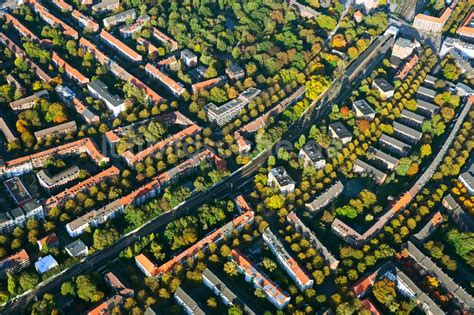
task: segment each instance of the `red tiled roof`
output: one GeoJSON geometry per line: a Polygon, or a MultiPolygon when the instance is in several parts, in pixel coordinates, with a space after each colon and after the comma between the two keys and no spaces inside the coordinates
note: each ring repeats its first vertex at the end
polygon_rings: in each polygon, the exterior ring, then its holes
{"type": "Polygon", "coordinates": [[[36,12],[49,24],[50,24],[61,27],[64,35],[69,36],[75,39],[79,39],[79,35],[77,31],[53,15],[43,6],[36,0],[30,0],[30,1],[33,5],[36,12]]]}
{"type": "Polygon", "coordinates": [[[145,67],[145,69],[149,74],[162,83],[167,87],[174,93],[180,95],[184,93],[186,91],[184,87],[169,77],[152,65],[152,64],[148,63],[145,67]]]}
{"type": "Polygon", "coordinates": [[[468,26],[470,22],[474,19],[474,7],[458,29],[456,33],[461,36],[472,37],[474,37],[474,27],[472,27],[468,26]]]}
{"type": "Polygon", "coordinates": [[[42,248],[46,245],[50,246],[50,245],[58,242],[59,240],[56,234],[56,233],[52,232],[54,233],[52,233],[37,241],[38,245],[42,248]]]}
{"type": "Polygon", "coordinates": [[[135,61],[140,61],[142,60],[142,56],[140,55],[132,49],[122,42],[113,36],[108,32],[104,29],[103,29],[100,34],[101,37],[109,43],[127,56],[131,59],[135,61]]]}
{"type": "Polygon", "coordinates": [[[66,74],[74,79],[78,82],[83,85],[87,84],[90,80],[86,77],[75,68],[70,65],[55,52],[53,52],[52,55],[52,60],[57,66],[62,68],[64,69],[66,74]]]}

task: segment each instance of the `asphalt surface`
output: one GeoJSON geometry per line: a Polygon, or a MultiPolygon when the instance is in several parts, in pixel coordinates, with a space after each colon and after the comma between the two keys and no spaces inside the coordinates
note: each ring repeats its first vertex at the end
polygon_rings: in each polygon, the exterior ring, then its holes
{"type": "MultiPolygon", "coordinates": [[[[182,216],[189,214],[205,202],[214,198],[221,198],[235,192],[234,188],[239,187],[244,183],[250,181],[271,155],[275,146],[262,152],[246,165],[204,192],[194,194],[188,199],[175,209],[161,215],[138,229],[124,236],[114,244],[85,258],[82,262],[45,281],[37,287],[10,301],[0,310],[1,314],[21,314],[26,307],[37,297],[59,289],[62,283],[93,268],[97,268],[117,257],[121,251],[142,237],[163,228],[171,221],[182,216]]],[[[332,104],[340,102],[349,96],[353,86],[359,84],[362,79],[376,67],[387,51],[383,49],[367,66],[357,70],[361,73],[354,81],[350,83],[340,78],[333,81],[331,86],[316,100],[309,106],[300,119],[290,126],[282,139],[293,142],[317,121],[321,120],[330,109],[332,104]]]]}

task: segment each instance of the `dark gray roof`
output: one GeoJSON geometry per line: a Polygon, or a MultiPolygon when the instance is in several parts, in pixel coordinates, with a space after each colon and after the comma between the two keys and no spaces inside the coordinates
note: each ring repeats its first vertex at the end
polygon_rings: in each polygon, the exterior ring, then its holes
{"type": "Polygon", "coordinates": [[[373,154],[374,158],[375,158],[382,161],[382,162],[389,163],[396,165],[397,165],[399,161],[400,160],[396,158],[374,147],[370,147],[369,150],[369,152],[373,154]]]}
{"type": "Polygon", "coordinates": [[[312,162],[315,163],[319,161],[324,160],[324,156],[319,146],[313,141],[308,141],[302,148],[302,149],[312,162]]]}
{"type": "Polygon", "coordinates": [[[358,109],[362,114],[366,116],[370,115],[375,114],[375,112],[365,100],[358,100],[353,103],[353,107],[358,109]]]}
{"type": "Polygon", "coordinates": [[[338,138],[342,139],[345,138],[352,137],[352,133],[346,128],[342,122],[338,121],[331,123],[329,126],[330,129],[334,131],[338,138]]]}
{"type": "Polygon", "coordinates": [[[85,250],[87,250],[87,246],[83,243],[81,239],[77,239],[66,246],[67,251],[73,256],[77,256],[77,255],[85,250]]]}
{"type": "Polygon", "coordinates": [[[471,164],[468,170],[464,172],[459,175],[459,178],[462,179],[463,183],[464,184],[468,185],[470,190],[474,189],[474,162],[471,162],[471,164]]]}
{"type": "Polygon", "coordinates": [[[427,102],[423,100],[418,99],[416,100],[417,106],[417,108],[424,109],[422,110],[428,111],[432,113],[438,112],[439,108],[437,105],[427,102]]]}
{"type": "Polygon", "coordinates": [[[182,301],[193,313],[195,315],[205,315],[205,313],[193,299],[180,287],[178,287],[178,288],[175,292],[175,297],[182,301]]]}
{"type": "Polygon", "coordinates": [[[408,120],[412,121],[418,124],[422,124],[424,122],[425,118],[425,117],[414,112],[406,109],[403,109],[401,113],[401,117],[408,120]]]}
{"type": "Polygon", "coordinates": [[[397,122],[393,122],[393,127],[394,131],[401,133],[415,140],[420,140],[422,136],[422,133],[414,129],[403,124],[397,122]]]}
{"type": "Polygon", "coordinates": [[[281,166],[279,167],[274,168],[270,171],[277,181],[280,186],[284,186],[287,185],[292,184],[295,182],[294,181],[288,174],[284,167],[281,166]]]}
{"type": "Polygon", "coordinates": [[[104,19],[104,23],[114,23],[118,21],[119,22],[126,20],[129,17],[133,19],[135,18],[136,14],[135,9],[131,9],[124,11],[106,18],[104,19]]]}
{"type": "Polygon", "coordinates": [[[339,196],[342,192],[344,188],[344,186],[341,181],[337,181],[330,187],[324,192],[314,199],[311,203],[307,203],[306,206],[310,211],[316,211],[327,205],[330,202],[339,196]]]}
{"type": "Polygon", "coordinates": [[[443,198],[443,204],[448,211],[447,212],[458,225],[461,229],[470,231],[474,230],[474,219],[470,215],[465,212],[452,196],[453,195],[449,194],[443,198]]]}
{"type": "Polygon", "coordinates": [[[122,98],[117,95],[113,95],[108,91],[108,87],[100,80],[95,80],[88,83],[88,87],[89,87],[97,93],[103,98],[107,100],[109,102],[115,107],[117,107],[121,105],[124,101],[122,98]]]}
{"type": "Polygon", "coordinates": [[[356,166],[361,168],[365,174],[374,176],[376,180],[381,182],[385,181],[385,180],[387,176],[388,175],[381,171],[367,163],[359,159],[355,159],[357,160],[353,163],[355,168],[356,166]]]}
{"type": "Polygon", "coordinates": [[[375,85],[384,92],[389,92],[394,90],[394,87],[387,81],[383,78],[378,78],[374,80],[374,85],[375,85]]]}
{"type": "Polygon", "coordinates": [[[389,145],[401,151],[409,151],[411,148],[411,146],[407,144],[392,137],[385,134],[382,134],[381,138],[380,136],[380,141],[389,145]]]}
{"type": "Polygon", "coordinates": [[[233,74],[234,75],[242,74],[244,71],[242,67],[238,64],[236,63],[232,63],[228,66],[227,70],[233,74]]]}

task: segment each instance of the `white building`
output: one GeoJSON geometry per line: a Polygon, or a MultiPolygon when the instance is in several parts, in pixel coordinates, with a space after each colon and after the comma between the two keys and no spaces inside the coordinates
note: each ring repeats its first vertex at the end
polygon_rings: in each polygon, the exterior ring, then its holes
{"type": "Polygon", "coordinates": [[[59,266],[59,265],[55,259],[50,255],[47,256],[38,258],[40,259],[35,263],[35,267],[37,271],[41,274],[43,274],[49,270],[55,267],[59,266]]]}
{"type": "Polygon", "coordinates": [[[267,182],[269,186],[276,187],[282,193],[286,193],[293,192],[295,188],[295,183],[293,179],[291,178],[283,167],[276,167],[271,170],[268,174],[268,178],[267,182]]]}

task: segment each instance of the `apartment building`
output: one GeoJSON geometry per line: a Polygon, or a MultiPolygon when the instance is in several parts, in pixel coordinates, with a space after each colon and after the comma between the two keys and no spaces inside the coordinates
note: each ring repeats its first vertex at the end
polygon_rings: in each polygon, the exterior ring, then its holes
{"type": "Polygon", "coordinates": [[[72,18],[76,20],[82,29],[87,30],[89,30],[95,33],[100,29],[99,24],[92,19],[92,18],[87,16],[83,14],[79,11],[77,10],[73,10],[71,14],[72,18]]]}
{"type": "Polygon", "coordinates": [[[89,138],[85,138],[69,143],[65,144],[33,154],[5,162],[5,165],[0,166],[0,177],[9,177],[18,176],[37,168],[43,167],[47,159],[51,156],[62,156],[77,155],[83,153],[87,153],[92,160],[98,165],[108,163],[109,158],[104,156],[98,149],[94,142],[89,138]]]}
{"type": "Polygon", "coordinates": [[[208,90],[216,86],[219,86],[224,84],[227,82],[227,78],[224,76],[214,78],[210,79],[199,82],[192,85],[192,92],[195,93],[200,92],[198,91],[208,90]]]}
{"type": "Polygon", "coordinates": [[[29,109],[33,107],[37,100],[44,98],[49,99],[49,94],[47,90],[41,90],[29,96],[13,101],[9,103],[10,108],[17,113],[24,110],[29,109]]]}
{"type": "Polygon", "coordinates": [[[105,103],[108,109],[112,112],[115,117],[119,116],[120,113],[126,110],[125,103],[124,99],[117,95],[113,95],[108,91],[108,87],[101,81],[97,79],[88,83],[87,87],[92,96],[101,100],[105,103]]]}
{"type": "MultiPolygon", "coordinates": [[[[25,51],[17,45],[4,34],[0,32],[0,42],[7,47],[14,53],[16,57],[22,57],[24,60],[36,74],[40,79],[47,83],[48,83],[53,79],[45,72],[35,63],[28,58],[25,56],[27,56],[25,51]]],[[[7,82],[9,77],[11,77],[11,75],[10,74],[8,77],[7,75],[7,82]]]]}
{"type": "Polygon", "coordinates": [[[353,165],[353,171],[356,173],[363,174],[367,176],[369,176],[373,178],[377,184],[383,184],[387,178],[387,174],[383,172],[369,164],[363,161],[358,158],[359,159],[356,159],[353,165]]]}
{"type": "Polygon", "coordinates": [[[9,85],[15,88],[15,90],[19,91],[22,96],[24,95],[26,90],[17,78],[15,78],[11,73],[7,75],[6,80],[8,84],[9,85]]]}
{"type": "Polygon", "coordinates": [[[443,198],[442,203],[446,209],[448,214],[451,218],[456,224],[459,229],[463,231],[474,231],[474,221],[469,214],[464,211],[460,205],[459,205],[450,193],[443,198]]]}
{"type": "Polygon", "coordinates": [[[193,67],[193,66],[197,65],[198,59],[197,55],[188,49],[185,49],[181,51],[180,56],[185,65],[189,67],[193,67]]]}
{"type": "MultiPolygon", "coordinates": [[[[149,56],[153,55],[157,55],[159,50],[158,49],[155,45],[152,44],[149,40],[145,39],[142,37],[138,37],[136,41],[137,41],[138,44],[143,46],[146,47],[147,51],[149,56]]],[[[173,56],[175,59],[177,58],[173,56]]]]}
{"type": "Polygon", "coordinates": [[[142,56],[128,46],[105,30],[103,29],[100,33],[101,38],[106,44],[114,49],[129,60],[129,61],[138,63],[142,61],[142,56]]]}
{"type": "Polygon", "coordinates": [[[462,173],[458,176],[458,180],[464,185],[471,196],[473,196],[474,194],[474,164],[472,161],[471,164],[468,169],[468,170],[462,173]]]}
{"type": "Polygon", "coordinates": [[[361,118],[369,120],[371,120],[375,118],[375,112],[365,100],[358,100],[352,103],[352,105],[355,112],[357,118],[361,118]]]}
{"type": "Polygon", "coordinates": [[[412,143],[410,144],[415,144],[419,142],[421,139],[423,134],[420,132],[414,129],[403,124],[397,122],[393,122],[393,128],[395,135],[406,141],[412,143]]]}
{"type": "Polygon", "coordinates": [[[34,132],[34,135],[37,141],[40,141],[48,137],[53,137],[65,135],[69,133],[72,133],[77,131],[77,126],[75,121],[70,121],[65,123],[51,127],[41,130],[34,132]]]}
{"type": "Polygon", "coordinates": [[[79,177],[80,171],[79,167],[74,165],[56,174],[52,175],[47,169],[40,170],[37,174],[38,181],[40,185],[48,190],[50,190],[66,184],[71,181],[79,177]]]}
{"type": "Polygon", "coordinates": [[[204,315],[206,314],[199,306],[195,300],[180,287],[178,287],[174,294],[175,300],[176,298],[177,303],[183,307],[185,313],[189,315],[204,315]]]}
{"type": "Polygon", "coordinates": [[[238,116],[241,110],[246,106],[255,98],[261,93],[261,90],[251,87],[242,92],[238,97],[222,105],[218,106],[212,103],[208,103],[204,108],[208,117],[210,122],[215,123],[221,127],[232,120],[238,116]]]}
{"type": "Polygon", "coordinates": [[[181,97],[186,91],[186,90],[183,86],[183,85],[177,82],[162,72],[152,65],[153,64],[148,63],[145,67],[145,69],[146,73],[157,80],[164,86],[176,97],[181,97]]]}
{"type": "Polygon", "coordinates": [[[379,0],[355,0],[354,4],[356,8],[358,8],[362,10],[366,13],[368,13],[372,10],[378,7],[379,3],[379,0]]]}
{"type": "Polygon", "coordinates": [[[77,239],[66,246],[65,249],[69,256],[74,257],[83,257],[87,255],[88,253],[88,247],[83,243],[81,239],[77,239]]]}
{"type": "Polygon", "coordinates": [[[7,23],[14,27],[21,36],[26,38],[36,43],[42,43],[43,40],[41,40],[32,32],[26,27],[17,19],[13,16],[8,13],[4,13],[3,16],[5,19],[7,23]]]}
{"type": "Polygon", "coordinates": [[[280,193],[289,193],[294,191],[295,187],[295,183],[293,179],[292,179],[284,168],[285,167],[276,167],[271,170],[268,174],[267,184],[270,186],[274,187],[280,191],[280,193]]]}
{"type": "Polygon", "coordinates": [[[352,140],[352,133],[346,128],[342,122],[338,121],[337,121],[330,124],[329,125],[329,131],[331,135],[331,137],[339,140],[344,144],[346,144],[352,140]]]}
{"type": "Polygon", "coordinates": [[[87,315],[94,315],[111,314],[113,309],[120,306],[123,302],[124,298],[120,295],[116,294],[102,302],[91,310],[87,312],[87,315]]]}
{"type": "Polygon", "coordinates": [[[18,138],[14,136],[11,130],[6,123],[4,119],[0,117],[0,129],[4,135],[5,138],[7,142],[14,142],[18,140],[18,138]]]}
{"type": "Polygon", "coordinates": [[[266,297],[276,308],[281,310],[286,307],[289,303],[291,298],[288,294],[283,291],[274,283],[269,279],[259,270],[255,264],[237,250],[233,249],[231,252],[231,258],[236,264],[238,268],[239,272],[245,275],[245,280],[252,283],[255,288],[263,291],[266,297]]]}
{"type": "Polygon", "coordinates": [[[100,122],[100,118],[89,109],[82,101],[77,98],[75,94],[71,89],[66,86],[60,85],[56,85],[55,91],[60,99],[68,106],[73,108],[88,124],[92,124],[100,122]]]}
{"type": "Polygon", "coordinates": [[[457,303],[456,304],[466,311],[470,312],[474,311],[474,298],[463,288],[456,283],[440,268],[427,256],[422,253],[414,244],[409,241],[405,244],[405,248],[410,256],[424,272],[425,274],[429,274],[434,275],[439,282],[441,286],[445,288],[449,293],[453,295],[457,303]]]}
{"type": "Polygon", "coordinates": [[[433,102],[436,95],[436,91],[433,90],[423,86],[419,86],[418,90],[416,94],[417,98],[428,102],[433,102]]]}
{"type": "Polygon", "coordinates": [[[417,233],[412,236],[412,240],[419,245],[422,245],[425,241],[436,229],[442,222],[443,221],[443,217],[439,211],[437,211],[428,221],[417,233]]]}
{"type": "Polygon", "coordinates": [[[94,11],[96,13],[101,14],[110,11],[114,11],[118,9],[120,5],[120,0],[104,0],[92,6],[92,11],[94,11]]]}
{"type": "Polygon", "coordinates": [[[453,11],[451,7],[447,7],[442,13],[439,17],[436,17],[420,13],[415,16],[413,23],[413,27],[419,31],[431,33],[438,33],[442,32],[443,27],[449,18],[452,12],[453,11]]]}
{"type": "Polygon", "coordinates": [[[474,9],[471,9],[471,11],[464,20],[459,27],[456,32],[456,34],[465,40],[473,42],[474,38],[474,9]]]}
{"type": "Polygon", "coordinates": [[[12,199],[15,203],[16,205],[20,205],[20,206],[31,200],[32,200],[32,198],[30,194],[19,177],[14,177],[5,181],[4,180],[4,185],[8,194],[12,199]]]}
{"type": "MultiPolygon", "coordinates": [[[[124,11],[114,15],[108,17],[103,19],[103,23],[106,28],[110,28],[120,23],[126,22],[127,19],[135,20],[136,16],[136,13],[135,9],[130,9],[125,11],[124,11]]],[[[113,7],[114,4],[109,5],[113,7]]],[[[94,11],[94,6],[93,9],[94,11]]]]}
{"type": "Polygon", "coordinates": [[[150,20],[150,18],[146,13],[145,15],[138,17],[135,23],[123,27],[119,30],[122,37],[127,38],[131,37],[134,33],[141,31],[144,25],[144,23],[150,20]]]}
{"type": "Polygon", "coordinates": [[[427,116],[430,118],[435,115],[439,112],[439,108],[438,106],[431,103],[423,100],[421,99],[416,99],[417,107],[417,111],[423,115],[427,116]]]}
{"type": "Polygon", "coordinates": [[[239,299],[237,294],[230,289],[221,279],[208,268],[206,268],[202,274],[203,282],[213,293],[219,297],[226,306],[230,307],[236,305],[241,309],[242,309],[245,314],[249,315],[253,315],[257,314],[248,306],[239,299]]]}
{"type": "Polygon", "coordinates": [[[394,96],[394,88],[389,82],[382,78],[378,78],[374,80],[373,79],[372,88],[378,89],[377,90],[384,99],[388,99],[394,96]]]}
{"type": "Polygon", "coordinates": [[[267,227],[262,234],[262,238],[270,249],[272,253],[276,256],[277,260],[290,277],[296,284],[298,288],[302,291],[312,287],[314,283],[314,280],[310,278],[307,274],[296,261],[288,252],[284,247],[280,239],[273,233],[269,227],[267,227]]]}
{"type": "Polygon", "coordinates": [[[77,40],[79,36],[78,32],[73,28],[68,25],[64,22],[49,12],[50,11],[40,4],[38,0],[29,0],[29,3],[31,3],[35,12],[41,17],[41,19],[51,26],[56,27],[62,30],[64,35],[68,37],[71,37],[77,40]]]}
{"type": "Polygon", "coordinates": [[[405,62],[401,70],[398,71],[396,76],[395,78],[400,80],[404,80],[411,70],[417,65],[419,61],[419,57],[417,55],[413,55],[407,62],[405,62]]]}
{"type": "Polygon", "coordinates": [[[135,261],[137,265],[144,274],[150,277],[151,276],[155,277],[169,272],[174,268],[176,264],[183,264],[187,258],[194,257],[199,252],[207,249],[210,244],[218,244],[231,235],[233,231],[241,231],[246,224],[252,224],[254,219],[254,213],[251,208],[245,212],[224,225],[220,228],[215,230],[193,245],[175,256],[170,260],[158,267],[143,254],[141,254],[135,257],[135,261]]]}
{"type": "Polygon", "coordinates": [[[22,227],[28,219],[35,218],[39,220],[44,220],[44,215],[43,206],[35,199],[26,202],[20,206],[9,211],[0,214],[0,233],[11,233],[15,227],[19,226],[22,227]]]}
{"type": "Polygon", "coordinates": [[[420,47],[420,45],[416,40],[412,40],[400,37],[395,41],[395,42],[392,49],[392,57],[395,57],[401,59],[399,60],[403,60],[408,57],[413,53],[416,48],[420,47]]]}
{"type": "Polygon", "coordinates": [[[368,151],[369,155],[368,157],[374,160],[376,160],[382,163],[387,169],[392,171],[397,167],[399,163],[399,159],[396,158],[372,146],[371,146],[368,151]]]}
{"type": "Polygon", "coordinates": [[[339,262],[326,247],[316,236],[300,219],[296,214],[296,213],[292,211],[287,215],[287,221],[294,227],[297,232],[302,234],[307,240],[312,244],[323,257],[326,262],[331,270],[336,270],[339,264],[339,262]]]}
{"type": "Polygon", "coordinates": [[[416,128],[420,128],[425,120],[425,117],[414,112],[406,109],[403,109],[400,117],[403,122],[404,123],[409,126],[416,128]]]}
{"type": "Polygon", "coordinates": [[[228,76],[230,80],[237,80],[241,79],[245,77],[245,73],[242,67],[239,65],[235,63],[231,63],[226,69],[225,71],[228,76]]]}
{"type": "Polygon", "coordinates": [[[30,263],[30,259],[28,253],[23,248],[22,250],[0,261],[0,277],[5,278],[7,273],[8,272],[14,274],[15,274],[27,267],[28,267],[30,263]]]}
{"type": "Polygon", "coordinates": [[[344,186],[341,181],[337,181],[325,191],[317,197],[311,202],[305,204],[306,208],[312,212],[316,212],[321,209],[328,205],[331,202],[337,198],[342,192],[344,188],[344,186]]]}
{"type": "MultiPolygon", "coordinates": [[[[169,47],[170,51],[171,52],[172,52],[178,49],[178,43],[174,40],[159,30],[155,27],[152,27],[152,36],[157,40],[164,44],[165,46],[169,47]]],[[[197,64],[197,59],[196,62],[197,64]]]]}
{"type": "Polygon", "coordinates": [[[391,153],[395,153],[401,156],[406,156],[411,150],[411,146],[405,143],[383,133],[379,140],[379,145],[391,153]]]}
{"type": "Polygon", "coordinates": [[[57,8],[61,11],[66,12],[71,12],[73,9],[73,7],[69,4],[62,0],[51,0],[51,1],[56,7],[57,8]]]}
{"type": "Polygon", "coordinates": [[[321,169],[326,165],[326,161],[322,152],[322,149],[317,145],[315,141],[307,141],[299,151],[299,158],[304,161],[304,166],[306,167],[310,166],[316,169],[321,169]]]}

